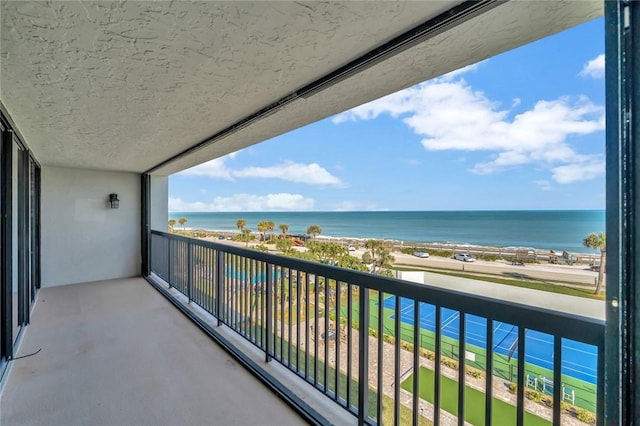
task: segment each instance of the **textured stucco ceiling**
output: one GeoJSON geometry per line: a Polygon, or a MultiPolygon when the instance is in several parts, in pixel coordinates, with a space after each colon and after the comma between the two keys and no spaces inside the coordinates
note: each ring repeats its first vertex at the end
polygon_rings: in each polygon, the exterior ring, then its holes
{"type": "MultiPolygon", "coordinates": [[[[134,2],[13,2],[1,1],[0,6],[0,98],[42,165],[143,172],[279,99],[460,2],[134,2]]],[[[416,83],[570,27],[602,14],[602,3],[587,1],[510,1],[310,97],[292,102],[277,112],[159,170],[165,175],[250,145],[416,83]]]]}

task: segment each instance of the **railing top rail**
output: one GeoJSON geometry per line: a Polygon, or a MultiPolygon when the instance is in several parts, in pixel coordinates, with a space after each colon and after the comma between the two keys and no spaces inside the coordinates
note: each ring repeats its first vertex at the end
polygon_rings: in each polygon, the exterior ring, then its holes
{"type": "Polygon", "coordinates": [[[281,267],[288,268],[365,288],[382,292],[491,319],[540,331],[551,335],[555,335],[593,345],[603,350],[605,321],[598,319],[527,305],[431,286],[337,267],[258,251],[225,244],[186,237],[159,231],[152,231],[153,234],[240,256],[281,267]]]}

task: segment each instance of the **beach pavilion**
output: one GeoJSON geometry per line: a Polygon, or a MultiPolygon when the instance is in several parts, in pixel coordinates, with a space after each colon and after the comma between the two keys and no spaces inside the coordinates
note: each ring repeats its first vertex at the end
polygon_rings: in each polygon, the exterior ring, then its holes
{"type": "MultiPolygon", "coordinates": [[[[552,364],[548,371],[549,420],[557,425],[576,414],[564,410],[563,340],[573,340],[597,348],[594,413],[597,424],[632,425],[640,416],[637,383],[640,349],[640,305],[638,301],[638,183],[640,2],[618,0],[598,1],[281,2],[52,1],[4,1],[0,3],[0,241],[0,391],[0,423],[8,425],[72,424],[419,424],[423,415],[438,422],[462,424],[470,408],[466,401],[471,343],[466,341],[465,318],[472,315],[486,320],[484,368],[495,370],[493,323],[504,322],[515,326],[514,350],[526,354],[526,330],[536,330],[551,336],[552,364]],[[606,28],[607,186],[607,321],[603,321],[425,286],[166,234],[169,175],[604,15],[606,28]],[[457,375],[457,420],[442,409],[445,367],[435,362],[432,401],[401,386],[406,358],[414,372],[426,363],[420,345],[401,345],[400,339],[383,339],[383,327],[416,343],[425,338],[419,328],[382,322],[383,308],[399,314],[401,296],[411,302],[416,325],[422,304],[433,306],[437,325],[445,307],[458,311],[457,375]],[[340,297],[324,304],[330,282],[338,282],[340,297]],[[395,307],[374,302],[380,293],[396,297],[395,307]],[[335,343],[319,339],[324,330],[335,331],[335,343]],[[386,383],[382,364],[395,380],[386,383]]],[[[527,362],[514,366],[514,424],[522,425],[530,410],[527,362]]],[[[494,419],[495,374],[485,374],[479,386],[484,389],[482,418],[488,423],[494,419]]],[[[446,351],[440,325],[431,332],[436,360],[446,351]]],[[[425,383],[416,372],[408,385],[419,390],[425,383]]]]}

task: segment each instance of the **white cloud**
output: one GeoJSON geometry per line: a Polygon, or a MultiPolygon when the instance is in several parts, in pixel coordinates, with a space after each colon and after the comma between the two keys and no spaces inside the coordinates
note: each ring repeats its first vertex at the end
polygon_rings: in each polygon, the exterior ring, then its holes
{"type": "Polygon", "coordinates": [[[201,211],[206,212],[210,211],[225,212],[248,211],[300,211],[313,209],[315,202],[312,198],[307,198],[300,194],[282,193],[276,193],[274,194],[261,195],[249,194],[235,194],[229,197],[216,197],[209,203],[199,201],[197,202],[186,202],[179,198],[169,198],[169,211],[190,211],[197,212],[201,211]]]}
{"type": "Polygon", "coordinates": [[[268,167],[250,167],[232,172],[232,176],[240,178],[275,178],[293,182],[304,183],[312,185],[340,185],[342,182],[336,177],[332,175],[325,169],[316,163],[307,164],[303,164],[291,162],[284,162],[284,163],[268,167]]]}
{"type": "Polygon", "coordinates": [[[545,191],[549,191],[552,189],[551,182],[547,180],[535,180],[534,183],[539,186],[541,190],[545,191]]]}
{"type": "Polygon", "coordinates": [[[287,161],[281,164],[267,167],[249,167],[242,169],[234,170],[227,166],[227,160],[235,157],[237,153],[233,153],[201,164],[181,172],[180,174],[189,176],[207,176],[212,178],[223,179],[232,181],[236,178],[272,178],[279,179],[291,182],[303,183],[313,185],[342,185],[341,180],[316,163],[304,164],[287,161]]]}
{"type": "MultiPolygon", "coordinates": [[[[478,174],[493,174],[509,168],[535,163],[551,169],[559,165],[582,164],[588,159],[574,150],[567,141],[569,137],[586,135],[605,130],[604,108],[594,104],[586,97],[571,98],[563,97],[553,100],[540,100],[530,109],[513,116],[509,109],[501,109],[499,104],[491,100],[483,92],[475,91],[462,79],[438,78],[358,107],[334,117],[335,124],[349,120],[369,120],[384,114],[402,118],[404,123],[423,138],[421,142],[425,149],[432,151],[454,150],[463,151],[489,151],[494,153],[492,160],[475,164],[469,171],[478,174]]],[[[554,172],[554,178],[559,182],[568,183],[563,174],[554,172]]],[[[591,174],[582,174],[585,178],[591,174]]]]}
{"type": "Polygon", "coordinates": [[[181,175],[204,176],[228,180],[233,180],[230,169],[227,167],[226,162],[228,159],[232,159],[238,154],[236,152],[209,161],[180,172],[181,175]]]}
{"type": "Polygon", "coordinates": [[[579,75],[586,78],[589,77],[598,79],[604,77],[605,71],[605,54],[600,54],[595,58],[586,63],[581,71],[579,75]]]}
{"type": "Polygon", "coordinates": [[[559,183],[565,184],[592,179],[602,175],[605,173],[605,163],[603,159],[593,159],[584,163],[569,164],[553,168],[553,178],[559,183]]]}

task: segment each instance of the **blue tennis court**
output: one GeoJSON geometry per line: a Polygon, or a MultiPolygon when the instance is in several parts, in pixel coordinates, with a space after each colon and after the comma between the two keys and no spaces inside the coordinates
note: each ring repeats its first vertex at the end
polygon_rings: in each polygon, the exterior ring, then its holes
{"type": "MultiPolygon", "coordinates": [[[[589,383],[596,384],[597,376],[597,347],[566,339],[562,339],[562,374],[564,374],[589,383]]],[[[533,330],[526,330],[525,353],[525,362],[553,371],[553,336],[533,330]]],[[[505,323],[494,321],[494,352],[509,357],[509,353],[514,358],[518,359],[517,342],[518,330],[516,326],[505,323]]],[[[466,314],[466,343],[486,350],[486,330],[487,320],[483,317],[466,314]]],[[[458,340],[460,320],[459,312],[442,307],[442,318],[441,331],[443,336],[458,340]]],[[[435,305],[420,303],[420,328],[428,331],[435,332],[435,305]]],[[[414,327],[414,300],[401,298],[400,303],[400,321],[414,327]]],[[[383,307],[395,310],[395,296],[390,296],[384,300],[383,307]]]]}

